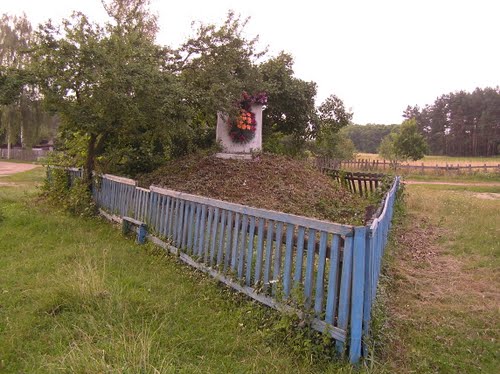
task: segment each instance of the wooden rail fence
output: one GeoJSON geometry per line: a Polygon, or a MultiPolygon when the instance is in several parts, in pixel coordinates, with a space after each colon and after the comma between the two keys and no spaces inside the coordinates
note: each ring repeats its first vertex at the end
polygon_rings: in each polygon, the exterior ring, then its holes
{"type": "MultiPolygon", "coordinates": [[[[352,363],[358,362],[361,356],[367,354],[367,347],[362,344],[364,338],[369,334],[371,309],[376,293],[382,258],[392,218],[394,201],[399,184],[399,177],[394,178],[377,214],[368,226],[352,226],[241,205],[152,186],[148,189],[138,187],[136,180],[105,174],[95,176],[93,183],[93,196],[103,215],[118,222],[127,216],[147,224],[148,239],[169,251],[178,255],[181,260],[262,303],[278,310],[296,313],[301,317],[311,315],[311,327],[334,338],[337,351],[342,355],[347,352],[352,363]]],[[[83,175],[80,169],[70,169],[69,173],[72,180],[83,175]]],[[[48,168],[49,179],[52,171],[48,168]]]]}
{"type": "MultiPolygon", "coordinates": [[[[37,161],[38,159],[47,155],[49,151],[42,149],[21,149],[15,148],[10,150],[10,159],[14,160],[25,161],[37,161]]],[[[0,159],[8,159],[8,150],[1,147],[0,152],[0,159]]]]}
{"type": "Polygon", "coordinates": [[[428,173],[442,174],[451,173],[464,173],[471,174],[477,172],[495,172],[500,173],[500,164],[496,165],[489,165],[485,163],[482,165],[462,164],[458,164],[433,165],[421,163],[420,165],[411,164],[395,163],[385,160],[371,160],[367,159],[345,160],[338,160],[326,158],[316,158],[316,165],[319,169],[338,170],[342,169],[345,170],[381,171],[394,171],[410,173],[410,172],[423,174],[428,173]]]}
{"type": "Polygon", "coordinates": [[[320,170],[335,179],[340,184],[354,193],[364,196],[368,196],[375,193],[380,190],[386,174],[377,173],[351,172],[324,168],[320,170]]]}

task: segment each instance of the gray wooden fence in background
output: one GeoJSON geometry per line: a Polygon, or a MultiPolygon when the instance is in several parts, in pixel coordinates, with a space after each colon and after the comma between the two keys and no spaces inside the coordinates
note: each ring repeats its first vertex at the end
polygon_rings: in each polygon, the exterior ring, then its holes
{"type": "MultiPolygon", "coordinates": [[[[148,239],[177,255],[181,260],[211,275],[220,281],[264,304],[279,310],[296,313],[302,317],[310,316],[311,326],[318,331],[328,334],[336,340],[336,348],[340,354],[348,353],[350,362],[355,363],[368,351],[361,343],[369,333],[371,310],[376,293],[382,258],[390,227],[396,193],[400,182],[399,177],[395,177],[373,222],[367,226],[346,225],[241,205],[152,186],[148,189],[138,187],[134,180],[106,174],[95,177],[93,192],[96,203],[105,217],[120,222],[125,216],[147,223],[148,239]]],[[[81,177],[82,173],[71,169],[71,179],[81,177]]]]}
{"type": "Polygon", "coordinates": [[[424,174],[429,173],[446,175],[451,173],[460,174],[471,174],[479,172],[486,173],[500,173],[500,164],[491,164],[475,165],[463,163],[437,165],[439,164],[432,165],[428,163],[424,164],[423,162],[419,165],[415,164],[395,163],[385,160],[355,159],[357,160],[339,160],[322,157],[315,159],[315,163],[318,168],[325,170],[351,170],[374,171],[392,171],[396,170],[399,173],[415,173],[424,174]]]}

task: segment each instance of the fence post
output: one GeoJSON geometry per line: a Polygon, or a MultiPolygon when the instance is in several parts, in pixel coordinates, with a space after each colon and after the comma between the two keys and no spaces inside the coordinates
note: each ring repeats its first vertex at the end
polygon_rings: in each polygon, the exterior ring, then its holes
{"type": "MultiPolygon", "coordinates": [[[[376,257],[374,257],[375,253],[375,245],[376,241],[370,226],[366,226],[366,234],[365,259],[365,279],[364,294],[363,317],[363,338],[368,337],[370,332],[370,325],[373,288],[374,286],[373,282],[374,276],[374,261],[378,261],[376,257]]],[[[368,352],[368,347],[365,343],[363,346],[363,356],[367,358],[368,352]]]]}
{"type": "Polygon", "coordinates": [[[363,309],[364,297],[365,275],[365,260],[366,238],[366,226],[355,227],[353,257],[352,287],[351,306],[351,329],[350,340],[349,359],[351,363],[357,363],[361,356],[362,327],[363,323],[363,309]]]}

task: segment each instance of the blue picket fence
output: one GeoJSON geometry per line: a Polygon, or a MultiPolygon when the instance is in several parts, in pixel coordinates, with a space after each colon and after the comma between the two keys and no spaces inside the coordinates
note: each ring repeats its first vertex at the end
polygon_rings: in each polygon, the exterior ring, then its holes
{"type": "Polygon", "coordinates": [[[303,318],[308,318],[313,328],[334,337],[337,351],[343,355],[348,352],[350,361],[356,363],[368,350],[361,342],[369,333],[371,309],[375,298],[383,253],[391,223],[394,202],[399,183],[397,176],[385,197],[381,211],[370,226],[352,226],[241,205],[152,186],[148,189],[138,187],[135,180],[106,174],[95,177],[93,192],[95,200],[102,213],[110,219],[119,221],[126,216],[146,223],[149,239],[177,255],[185,262],[208,273],[222,282],[275,309],[296,313],[303,318]]]}

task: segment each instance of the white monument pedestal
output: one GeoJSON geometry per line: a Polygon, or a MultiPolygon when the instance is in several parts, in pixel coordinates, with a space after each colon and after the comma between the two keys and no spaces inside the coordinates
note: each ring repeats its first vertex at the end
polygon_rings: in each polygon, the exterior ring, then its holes
{"type": "Polygon", "coordinates": [[[254,112],[256,123],[256,129],[254,138],[248,142],[244,143],[240,143],[234,142],[229,133],[230,128],[227,122],[227,116],[220,113],[217,116],[216,140],[222,145],[222,152],[216,154],[216,157],[228,159],[252,159],[252,152],[260,152],[262,149],[262,105],[258,104],[255,104],[250,107],[253,114],[254,112]]]}

